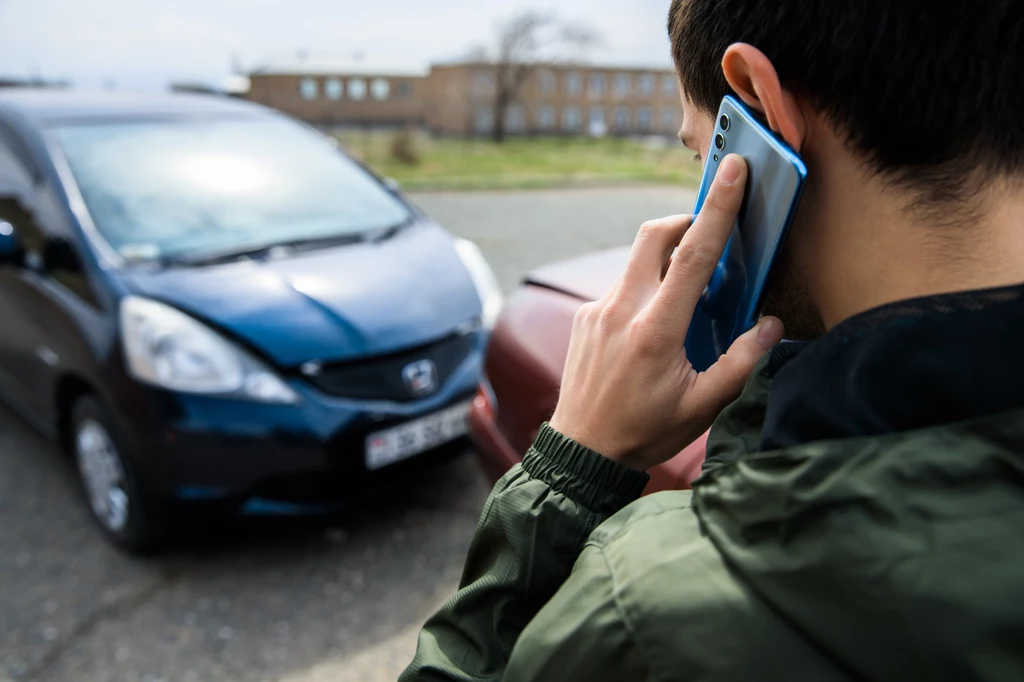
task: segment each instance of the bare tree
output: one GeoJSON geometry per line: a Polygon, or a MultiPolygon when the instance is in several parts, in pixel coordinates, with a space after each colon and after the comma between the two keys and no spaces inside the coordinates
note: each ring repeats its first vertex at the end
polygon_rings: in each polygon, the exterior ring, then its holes
{"type": "Polygon", "coordinates": [[[493,69],[493,124],[491,128],[492,139],[500,144],[506,138],[506,122],[508,111],[516,101],[523,85],[538,68],[557,61],[561,52],[571,48],[582,50],[597,44],[600,40],[596,33],[586,25],[563,22],[553,15],[530,10],[522,13],[499,25],[493,59],[487,60],[488,50],[479,46],[469,53],[478,61],[489,61],[493,69]]]}

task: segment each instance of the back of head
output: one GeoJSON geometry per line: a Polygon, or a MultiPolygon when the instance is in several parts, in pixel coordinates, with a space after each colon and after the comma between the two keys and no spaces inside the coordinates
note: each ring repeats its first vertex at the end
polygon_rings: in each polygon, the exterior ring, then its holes
{"type": "Polygon", "coordinates": [[[839,0],[673,0],[669,20],[672,47],[686,97],[698,108],[714,116],[722,97],[730,92],[720,65],[725,49],[734,42],[750,43],[772,61],[783,87],[802,98],[827,118],[869,168],[913,192],[922,205],[956,205],[994,176],[1024,176],[1024,4],[1018,0],[862,0],[850,3],[839,0]]]}

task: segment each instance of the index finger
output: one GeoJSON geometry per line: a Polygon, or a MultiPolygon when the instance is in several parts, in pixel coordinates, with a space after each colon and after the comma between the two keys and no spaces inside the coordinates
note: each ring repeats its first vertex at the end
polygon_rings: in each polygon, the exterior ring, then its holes
{"type": "Polygon", "coordinates": [[[729,237],[742,204],[747,174],[746,163],[739,155],[730,154],[722,161],[701,211],[684,235],[677,251],[674,255],[663,282],[651,304],[652,314],[661,321],[663,327],[685,336],[694,310],[718,263],[729,237]]]}
{"type": "Polygon", "coordinates": [[[674,215],[657,220],[647,221],[641,226],[630,252],[626,268],[621,277],[623,288],[642,298],[644,305],[652,298],[660,286],[665,266],[672,252],[679,244],[693,217],[689,215],[674,215]]]}

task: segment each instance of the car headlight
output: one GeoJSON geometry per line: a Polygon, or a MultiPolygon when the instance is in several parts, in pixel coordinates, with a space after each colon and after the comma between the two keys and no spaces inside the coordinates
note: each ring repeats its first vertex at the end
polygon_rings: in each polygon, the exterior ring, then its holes
{"type": "Polygon", "coordinates": [[[122,339],[129,372],[138,380],[166,389],[187,393],[228,395],[269,403],[296,403],[299,396],[277,376],[258,361],[195,319],[167,305],[145,298],[130,296],[123,299],[120,306],[122,339]]]}
{"type": "Polygon", "coordinates": [[[455,241],[455,249],[469,273],[476,288],[482,305],[483,312],[481,318],[481,324],[488,329],[492,329],[496,324],[503,305],[503,296],[499,285],[493,272],[476,243],[458,237],[455,241]]]}

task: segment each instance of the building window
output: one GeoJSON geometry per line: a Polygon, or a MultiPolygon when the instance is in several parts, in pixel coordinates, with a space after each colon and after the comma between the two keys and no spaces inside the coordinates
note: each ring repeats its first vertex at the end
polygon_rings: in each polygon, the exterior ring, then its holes
{"type": "Polygon", "coordinates": [[[579,130],[581,123],[581,117],[579,109],[576,107],[568,107],[563,110],[562,119],[562,127],[565,132],[575,132],[579,130]]]}
{"type": "Polygon", "coordinates": [[[621,106],[616,108],[614,116],[615,116],[615,126],[618,131],[623,132],[629,129],[630,112],[628,108],[624,106],[621,106]]]}
{"type": "Polygon", "coordinates": [[[539,79],[539,87],[541,94],[548,95],[552,94],[556,91],[557,80],[555,74],[550,71],[544,71],[540,72],[539,79]]]}
{"type": "Polygon", "coordinates": [[[678,90],[678,81],[676,75],[664,75],[662,81],[663,93],[667,96],[673,96],[677,94],[678,90]]]}
{"type": "Polygon", "coordinates": [[[589,122],[588,131],[591,136],[598,137],[604,137],[607,133],[607,126],[605,120],[605,111],[603,107],[591,107],[589,114],[589,122]]]}
{"type": "Polygon", "coordinates": [[[582,87],[582,78],[580,74],[575,72],[572,72],[565,75],[565,91],[567,96],[574,97],[580,95],[582,87]]]}
{"type": "Polygon", "coordinates": [[[317,98],[318,94],[318,85],[316,79],[309,77],[305,77],[300,80],[299,88],[302,98],[306,100],[313,100],[317,98]]]}
{"type": "Polygon", "coordinates": [[[494,121],[494,111],[489,107],[478,107],[475,112],[474,121],[474,129],[479,134],[486,134],[492,132],[494,121]]]}
{"type": "Polygon", "coordinates": [[[554,108],[550,106],[541,106],[537,112],[537,124],[540,129],[545,130],[550,130],[555,127],[556,117],[554,108]]]}
{"type": "Polygon", "coordinates": [[[364,79],[352,79],[348,81],[348,94],[351,99],[357,100],[361,100],[365,98],[367,89],[366,82],[364,79]]]}
{"type": "Polygon", "coordinates": [[[507,131],[515,133],[520,133],[525,131],[526,125],[526,118],[524,108],[520,105],[510,105],[506,111],[505,118],[505,127],[507,131]]]}
{"type": "Polygon", "coordinates": [[[379,100],[385,100],[389,97],[390,91],[390,83],[385,79],[378,78],[372,81],[371,88],[371,92],[374,99],[379,100]]]}
{"type": "Polygon", "coordinates": [[[640,107],[637,112],[637,123],[639,130],[644,131],[650,130],[652,119],[652,112],[650,107],[640,107]]]}
{"type": "Polygon", "coordinates": [[[649,97],[653,94],[655,78],[653,74],[642,74],[639,78],[638,88],[640,96],[645,97],[649,97]]]}
{"type": "Polygon", "coordinates": [[[589,97],[592,99],[599,99],[604,97],[605,93],[605,75],[601,73],[595,73],[590,75],[589,84],[589,97]]]}
{"type": "Polygon", "coordinates": [[[670,132],[677,127],[677,117],[676,110],[666,107],[661,110],[661,114],[662,128],[670,132]]]}
{"type": "Polygon", "coordinates": [[[401,98],[406,98],[412,96],[412,84],[408,82],[401,82],[398,87],[398,96],[401,98]]]}
{"type": "Polygon", "coordinates": [[[327,98],[331,100],[339,100],[342,96],[343,89],[342,84],[337,78],[330,78],[324,82],[324,93],[327,98]]]}
{"type": "Polygon", "coordinates": [[[624,98],[629,96],[631,90],[632,78],[630,74],[620,73],[615,76],[614,83],[614,95],[618,98],[624,98]]]}
{"type": "Polygon", "coordinates": [[[493,94],[495,87],[495,76],[493,72],[489,71],[484,71],[475,73],[474,82],[474,89],[476,94],[483,95],[493,94]]]}

